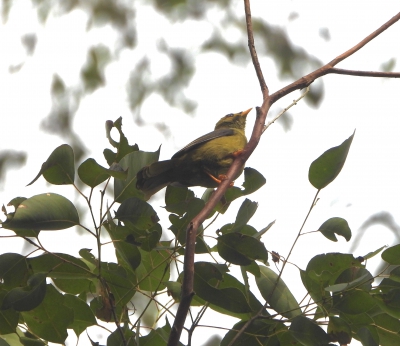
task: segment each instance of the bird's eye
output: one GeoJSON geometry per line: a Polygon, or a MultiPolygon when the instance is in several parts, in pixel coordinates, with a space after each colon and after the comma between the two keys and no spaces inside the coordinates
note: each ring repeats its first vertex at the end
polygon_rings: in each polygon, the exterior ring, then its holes
{"type": "Polygon", "coordinates": [[[232,113],[228,114],[224,117],[233,117],[234,114],[232,113]]]}

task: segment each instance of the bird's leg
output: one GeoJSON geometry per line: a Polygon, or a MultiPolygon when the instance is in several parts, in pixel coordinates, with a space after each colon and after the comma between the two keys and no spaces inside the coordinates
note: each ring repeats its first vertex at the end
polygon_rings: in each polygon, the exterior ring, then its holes
{"type": "MultiPolygon", "coordinates": [[[[213,175],[207,171],[205,169],[205,173],[210,176],[210,178],[216,182],[216,183],[220,184],[223,182],[221,181],[227,180],[227,176],[223,174],[218,175],[218,178],[213,175]]],[[[229,185],[229,187],[232,187],[234,184],[234,182],[231,182],[229,185]]]]}

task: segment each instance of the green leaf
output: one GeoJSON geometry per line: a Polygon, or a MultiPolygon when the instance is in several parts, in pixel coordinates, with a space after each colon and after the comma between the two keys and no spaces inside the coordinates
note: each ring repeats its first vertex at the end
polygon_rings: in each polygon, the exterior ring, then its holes
{"type": "Polygon", "coordinates": [[[158,216],[150,204],[136,197],[134,197],[126,200],[122,203],[115,214],[115,218],[125,223],[127,222],[134,227],[140,230],[145,230],[150,228],[154,226],[159,220],[158,216]]]}
{"type": "Polygon", "coordinates": [[[194,292],[202,299],[226,310],[236,313],[244,313],[251,312],[252,310],[247,301],[244,293],[236,287],[229,287],[221,289],[219,288],[218,281],[222,283],[223,276],[218,266],[207,262],[197,262],[193,265],[195,270],[194,277],[194,292]]]}
{"type": "Polygon", "coordinates": [[[154,162],[158,161],[159,157],[160,149],[155,152],[149,152],[135,151],[128,154],[123,157],[119,162],[119,163],[123,170],[128,172],[126,180],[114,179],[114,198],[117,202],[121,203],[125,200],[132,197],[138,197],[142,199],[145,199],[143,192],[137,189],[136,186],[137,179],[136,178],[137,173],[141,168],[154,162]]]}
{"type": "Polygon", "coordinates": [[[249,236],[236,232],[234,233],[229,233],[221,236],[217,238],[218,243],[217,245],[218,251],[221,257],[227,261],[239,265],[249,265],[255,260],[262,260],[265,264],[268,260],[268,253],[263,243],[253,237],[249,236]]]}
{"type": "Polygon", "coordinates": [[[109,121],[106,122],[106,135],[110,143],[113,147],[117,148],[117,152],[112,162],[107,163],[111,166],[113,162],[120,162],[121,159],[128,154],[139,150],[137,144],[133,145],[129,145],[128,141],[122,130],[122,117],[119,117],[115,122],[109,121]],[[120,138],[119,142],[114,141],[111,136],[111,131],[113,127],[117,129],[119,133],[120,138]]]}
{"type": "MultiPolygon", "coordinates": [[[[139,342],[138,345],[143,346],[164,346],[168,343],[168,339],[171,332],[171,327],[167,319],[166,318],[166,323],[163,327],[154,329],[152,329],[150,333],[147,335],[139,338],[139,342]]],[[[178,342],[178,346],[183,346],[182,342],[178,342]]]]}
{"type": "Polygon", "coordinates": [[[357,335],[363,346],[379,346],[377,339],[379,339],[379,338],[375,329],[374,330],[374,335],[371,331],[372,327],[362,327],[358,329],[357,334],[357,335]]]}
{"type": "Polygon", "coordinates": [[[283,316],[288,318],[292,318],[301,314],[300,308],[296,300],[291,292],[284,282],[281,278],[278,281],[278,276],[275,272],[268,268],[264,266],[260,266],[260,270],[261,274],[259,277],[255,277],[256,283],[259,289],[262,296],[269,304],[273,309],[283,316]]]}
{"type": "Polygon", "coordinates": [[[58,185],[73,184],[75,175],[74,157],[74,153],[72,148],[69,145],[65,144],[56,148],[42,165],[41,169],[37,175],[28,185],[28,186],[32,184],[42,175],[50,184],[58,185]]]}
{"type": "Polygon", "coordinates": [[[155,250],[148,252],[140,250],[142,260],[135,272],[137,276],[138,284],[140,289],[153,292],[157,289],[158,291],[162,290],[166,287],[164,282],[169,280],[170,271],[170,267],[171,253],[166,250],[155,250]]]}
{"type": "Polygon", "coordinates": [[[325,290],[326,282],[318,282],[312,279],[311,278],[306,271],[300,270],[300,275],[304,286],[307,290],[313,300],[317,303],[320,308],[324,313],[325,317],[330,310],[332,306],[331,294],[325,290]]]}
{"type": "Polygon", "coordinates": [[[81,260],[72,256],[67,254],[57,253],[46,253],[39,256],[27,259],[30,266],[35,273],[41,272],[45,273],[49,277],[56,279],[79,279],[86,278],[90,279],[95,277],[95,275],[91,273],[89,267],[81,260]]]}
{"type": "Polygon", "coordinates": [[[107,346],[135,346],[137,345],[135,341],[135,333],[127,326],[121,326],[119,331],[117,328],[113,333],[108,336],[107,341],[107,346]],[[121,336],[121,331],[123,335],[126,342],[125,343],[121,336]]]}
{"type": "Polygon", "coordinates": [[[336,147],[331,148],[326,151],[311,164],[309,170],[309,181],[315,188],[319,190],[325,187],[333,181],[338,175],[342,169],[346,160],[355,132],[352,135],[340,145],[336,147]]]}
{"type": "Polygon", "coordinates": [[[375,300],[376,298],[377,303],[381,309],[389,315],[398,319],[400,318],[400,289],[392,289],[388,292],[383,294],[378,294],[374,295],[375,300]]]}
{"type": "Polygon", "coordinates": [[[239,231],[243,226],[247,224],[256,211],[258,207],[258,203],[257,202],[253,202],[246,198],[243,202],[238,212],[232,232],[239,231]]]}
{"type": "Polygon", "coordinates": [[[78,174],[80,179],[87,185],[93,188],[103,182],[111,176],[117,179],[125,180],[127,176],[127,172],[122,170],[118,170],[119,165],[115,165],[108,169],[105,168],[100,165],[93,159],[89,158],[80,165],[78,169],[78,174]],[[114,167],[117,169],[112,169],[114,167]]]}
{"type": "MultiPolygon", "coordinates": [[[[238,339],[234,343],[235,346],[251,346],[270,345],[267,342],[273,332],[273,328],[277,322],[265,320],[255,320],[238,339]]],[[[244,326],[247,321],[240,321],[234,325],[230,331],[225,335],[221,342],[220,346],[227,346],[233,339],[236,335],[239,330],[244,326]]]]}
{"type": "Polygon", "coordinates": [[[338,276],[346,269],[353,267],[360,267],[362,266],[359,260],[357,260],[354,256],[349,254],[333,253],[328,253],[315,256],[309,262],[307,266],[306,271],[310,278],[317,282],[326,283],[325,287],[330,284],[334,284],[338,276]]]}
{"type": "MultiPolygon", "coordinates": [[[[19,313],[13,309],[9,309],[5,310],[0,310],[0,335],[3,335],[15,332],[16,329],[18,324],[19,318],[19,313]]],[[[4,297],[6,296],[7,292],[2,290],[0,290],[0,306],[2,306],[4,297]]]]}
{"type": "MultiPolygon", "coordinates": [[[[228,208],[231,202],[238,198],[252,193],[256,191],[265,184],[266,180],[258,171],[247,166],[244,170],[244,181],[242,185],[244,189],[234,186],[228,189],[222,199],[218,203],[213,212],[218,212],[224,214],[228,208]]],[[[205,193],[203,194],[202,199],[207,202],[215,189],[206,189],[205,193]]]]}
{"type": "Polygon", "coordinates": [[[112,292],[115,304],[117,306],[120,308],[124,307],[132,298],[136,292],[136,279],[135,275],[131,272],[126,270],[121,266],[114,263],[110,263],[102,262],[102,275],[110,291],[112,292]]]}
{"type": "Polygon", "coordinates": [[[46,275],[42,273],[38,273],[32,275],[27,282],[27,286],[23,287],[18,287],[11,290],[5,295],[1,309],[7,309],[12,308],[17,311],[28,311],[33,309],[40,305],[44,298],[46,293],[46,275]]]}
{"type": "Polygon", "coordinates": [[[399,266],[397,267],[396,267],[390,271],[390,279],[394,281],[400,282],[400,266],[399,266]]]}
{"type": "Polygon", "coordinates": [[[377,326],[376,330],[379,336],[379,341],[380,345],[400,345],[400,321],[396,318],[390,316],[386,314],[380,314],[373,317],[374,322],[377,326]]]}
{"type": "Polygon", "coordinates": [[[385,246],[387,245],[383,246],[376,250],[372,252],[370,252],[366,255],[361,257],[365,260],[369,259],[373,257],[379,253],[385,248],[388,246],[385,246]]]}
{"type": "Polygon", "coordinates": [[[126,241],[127,235],[127,227],[120,226],[116,226],[112,220],[109,220],[108,223],[104,223],[103,225],[107,230],[113,242],[118,260],[119,264],[134,270],[138,267],[141,261],[141,255],[137,245],[130,243],[126,241]]]}
{"type": "Polygon", "coordinates": [[[1,287],[5,289],[11,289],[15,287],[24,286],[29,277],[32,273],[28,266],[28,262],[26,259],[26,257],[16,253],[6,253],[0,255],[0,277],[2,280],[1,287]]]}
{"type": "Polygon", "coordinates": [[[26,200],[19,205],[12,219],[7,220],[2,224],[3,228],[14,230],[26,229],[41,230],[56,230],[65,229],[79,224],[79,217],[75,206],[66,198],[60,195],[52,193],[47,193],[34,196],[26,200]]]}
{"type": "Polygon", "coordinates": [[[165,197],[166,211],[177,214],[182,217],[186,212],[190,201],[195,198],[193,191],[192,191],[185,187],[176,187],[169,184],[166,189],[165,197]]]}
{"type": "Polygon", "coordinates": [[[294,318],[289,329],[293,337],[303,345],[306,346],[321,346],[329,344],[329,338],[325,331],[320,327],[313,321],[301,315],[294,318]]]}
{"type": "Polygon", "coordinates": [[[381,254],[382,259],[390,264],[395,265],[400,265],[400,244],[398,244],[387,249],[381,254]]]}
{"type": "Polygon", "coordinates": [[[336,217],[329,219],[322,224],[318,230],[320,232],[327,238],[332,241],[336,242],[337,240],[335,233],[342,236],[348,241],[351,239],[351,231],[346,220],[342,218],[336,217]]]}
{"type": "Polygon", "coordinates": [[[15,333],[13,333],[11,334],[3,335],[2,337],[0,334],[0,346],[23,346],[23,345],[20,341],[20,340],[19,336],[15,333]]]}
{"type": "Polygon", "coordinates": [[[349,288],[356,287],[362,289],[367,292],[370,292],[374,279],[371,273],[366,269],[362,267],[353,267],[344,270],[335,281],[335,284],[346,284],[348,285],[346,289],[351,289],[349,288]]]}
{"type": "Polygon", "coordinates": [[[363,313],[368,311],[373,308],[376,304],[376,302],[372,296],[368,293],[363,290],[355,289],[345,293],[342,298],[339,299],[337,303],[334,304],[335,308],[344,313],[354,315],[363,313]]]}
{"type": "MultiPolygon", "coordinates": [[[[205,204],[203,200],[198,198],[194,198],[189,201],[187,208],[187,212],[181,218],[174,214],[170,214],[169,219],[172,224],[169,229],[174,233],[180,244],[184,245],[186,242],[186,231],[189,224],[192,220],[203,208],[205,204]]],[[[202,226],[200,226],[197,231],[197,234],[201,234],[203,230],[202,226]]]]}
{"type": "Polygon", "coordinates": [[[95,325],[97,322],[94,315],[92,311],[89,307],[86,302],[75,296],[68,294],[64,294],[64,305],[68,306],[69,308],[73,310],[74,316],[73,322],[67,327],[74,330],[75,334],[78,336],[90,326],[95,325]]]}
{"type": "Polygon", "coordinates": [[[65,305],[64,296],[57,291],[52,285],[47,285],[46,295],[42,303],[34,309],[28,312],[21,312],[23,319],[34,334],[50,342],[60,343],[64,343],[68,335],[67,330],[68,326],[73,322],[74,315],[73,310],[65,305]]]}
{"type": "Polygon", "coordinates": [[[263,186],[266,182],[266,180],[263,175],[256,170],[256,169],[248,167],[247,166],[244,170],[244,181],[242,185],[244,188],[243,195],[247,195],[252,193],[256,191],[263,186]]]}

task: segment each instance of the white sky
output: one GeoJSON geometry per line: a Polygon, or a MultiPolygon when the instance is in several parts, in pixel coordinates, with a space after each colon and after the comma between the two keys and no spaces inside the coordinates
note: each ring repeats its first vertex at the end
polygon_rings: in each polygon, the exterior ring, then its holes
{"type": "MultiPolygon", "coordinates": [[[[267,178],[267,185],[248,198],[259,203],[259,209],[249,223],[259,230],[276,218],[276,224],[263,238],[267,248],[286,256],[312,201],[315,191],[308,181],[308,168],[311,162],[326,150],[341,143],[357,129],[348,159],[340,176],[319,195],[320,199],[304,231],[316,230],[327,218],[338,216],[347,219],[355,237],[358,227],[372,214],[386,210],[399,222],[400,171],[398,130],[400,123],[400,79],[367,78],[331,75],[323,77],[325,88],[324,99],[319,109],[311,109],[303,101],[291,110],[294,120],[293,129],[286,134],[278,124],[269,128],[247,165],[260,171],[267,178]]],[[[152,126],[136,127],[127,106],[126,81],[133,66],[144,54],[157,61],[152,73],[163,75],[166,61],[157,50],[155,41],[163,36],[171,46],[180,45],[197,51],[199,46],[211,33],[211,22],[217,24],[222,15],[213,10],[207,22],[169,23],[149,7],[141,5],[137,10],[138,47],[133,51],[123,51],[119,59],[106,68],[106,86],[83,99],[74,121],[74,128],[98,162],[105,165],[102,155],[103,148],[108,146],[104,133],[104,122],[123,116],[123,128],[131,143],[137,142],[143,150],[155,151],[162,142],[161,159],[166,159],[194,138],[210,131],[222,115],[261,105],[262,98],[252,65],[233,66],[222,56],[210,53],[200,55],[196,61],[196,74],[185,93],[199,104],[195,117],[189,117],[179,110],[171,108],[157,95],[151,97],[142,107],[142,115],[149,123],[166,122],[174,136],[168,141],[152,126]]],[[[25,1],[15,1],[8,20],[0,29],[0,42],[2,49],[0,56],[0,109],[2,129],[0,148],[28,151],[28,162],[24,168],[9,171],[3,189],[0,202],[5,204],[15,196],[29,196],[49,191],[67,194],[74,200],[70,187],[47,186],[42,178],[32,186],[24,187],[38,172],[42,163],[63,140],[40,131],[39,123],[51,111],[50,86],[53,74],[58,73],[68,86],[79,84],[79,73],[86,56],[87,46],[102,43],[113,46],[117,35],[108,27],[86,31],[86,15],[79,10],[61,17],[51,13],[45,26],[38,24],[35,10],[25,1]],[[26,57],[19,39],[23,34],[37,32],[38,41],[34,57],[26,57]],[[20,72],[9,74],[9,67],[24,63],[20,72]]],[[[310,1],[265,1],[252,4],[252,16],[260,16],[269,23],[285,27],[292,41],[326,63],[354,45],[399,11],[398,1],[310,1]],[[318,34],[320,26],[329,28],[331,40],[325,42],[318,34]],[[300,16],[294,21],[287,20],[290,12],[297,12],[300,16]]],[[[400,51],[399,47],[400,27],[397,23],[352,57],[337,66],[344,69],[379,70],[381,64],[395,56],[399,72],[400,51]]],[[[314,255],[325,252],[347,252],[351,245],[342,238],[334,244],[318,233],[301,237],[290,260],[303,268],[314,255]]],[[[77,243],[70,230],[41,233],[50,250],[66,252],[76,255],[79,248],[96,245],[77,243]]],[[[379,225],[368,230],[355,254],[363,255],[384,245],[390,245],[395,237],[387,230],[379,225]]],[[[271,59],[260,56],[260,61],[271,93],[288,83],[277,80],[275,66],[271,59]]],[[[304,292],[296,289],[300,283],[297,269],[287,266],[283,279],[300,300],[304,292]]],[[[208,235],[213,235],[218,226],[233,221],[242,201],[237,201],[228,215],[221,216],[208,235]]],[[[21,252],[22,242],[3,240],[0,244],[0,252],[21,252]]],[[[288,105],[300,94],[296,93],[286,97],[273,107],[275,111],[288,105]]],[[[204,330],[199,329],[194,345],[201,345],[204,341],[204,330]]],[[[248,137],[251,131],[256,114],[253,110],[248,117],[248,137]]],[[[379,255],[367,265],[371,272],[379,262],[379,255]]],[[[159,193],[153,206],[163,205],[163,194],[159,193]]],[[[75,345],[74,333],[70,333],[67,345],[75,345]]],[[[226,34],[234,40],[237,34],[233,29],[226,34]]],[[[242,2],[238,1],[236,11],[243,11],[242,2]]],[[[167,215],[159,208],[157,212],[163,217],[167,215]]],[[[94,337],[100,332],[97,328],[92,332],[94,337]]],[[[86,345],[84,333],[80,344],[86,345]]],[[[217,331],[207,329],[207,335],[217,331]]],[[[201,197],[202,189],[195,189],[201,197]]],[[[109,260],[114,260],[110,250],[109,260]]]]}

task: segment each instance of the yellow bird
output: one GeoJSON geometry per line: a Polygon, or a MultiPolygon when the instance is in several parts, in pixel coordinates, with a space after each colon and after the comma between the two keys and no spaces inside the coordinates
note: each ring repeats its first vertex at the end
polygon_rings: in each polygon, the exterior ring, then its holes
{"type": "MultiPolygon", "coordinates": [[[[247,143],[247,139],[245,135],[245,127],[247,114],[251,111],[251,108],[245,111],[233,114],[232,113],[225,116],[218,121],[213,131],[193,141],[172,156],[170,160],[156,162],[142,168],[137,174],[137,188],[144,192],[147,199],[167,185],[172,184],[176,186],[199,186],[211,188],[217,187],[222,181],[226,179],[226,174],[230,167],[234,159],[243,149],[247,143]]],[[[239,177],[244,168],[243,166],[233,178],[235,179],[239,177]]]]}

